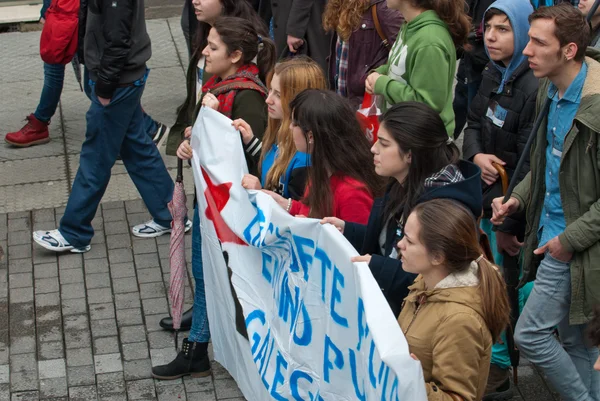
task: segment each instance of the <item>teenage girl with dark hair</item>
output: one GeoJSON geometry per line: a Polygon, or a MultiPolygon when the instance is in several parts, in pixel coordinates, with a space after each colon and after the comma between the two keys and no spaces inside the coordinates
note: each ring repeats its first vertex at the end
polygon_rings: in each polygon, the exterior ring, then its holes
{"type": "Polygon", "coordinates": [[[390,52],[388,63],[378,68],[367,77],[365,84],[366,92],[384,96],[388,106],[404,101],[419,101],[427,104],[440,114],[448,134],[452,136],[454,131],[453,92],[453,84],[456,71],[456,48],[465,44],[470,30],[470,20],[466,13],[464,0],[387,0],[388,8],[399,10],[406,20],[390,52]]]}
{"type": "Polygon", "coordinates": [[[374,170],[379,176],[388,178],[389,182],[384,197],[375,200],[367,225],[347,222],[342,218],[327,217],[321,222],[334,224],[362,255],[353,260],[367,262],[395,315],[399,313],[401,304],[415,276],[402,271],[395,246],[402,233],[402,229],[408,215],[418,203],[435,198],[452,198],[465,203],[477,218],[481,213],[481,188],[479,168],[470,162],[459,161],[459,149],[448,137],[439,114],[425,104],[416,102],[404,102],[393,106],[382,116],[377,141],[372,147],[374,170]]]}
{"type": "Polygon", "coordinates": [[[365,224],[373,202],[373,197],[378,194],[382,182],[372,169],[364,167],[371,163],[368,141],[362,132],[355,115],[347,100],[330,91],[311,89],[302,92],[294,98],[290,105],[292,116],[291,128],[294,142],[298,151],[310,154],[312,164],[308,170],[308,183],[303,199],[299,201],[283,197],[273,192],[268,191],[278,204],[291,214],[319,218],[332,215],[347,220],[365,224]]]}
{"type": "MultiPolygon", "coordinates": [[[[206,71],[213,75],[202,88],[201,104],[219,111],[230,118],[242,118],[248,121],[263,121],[262,125],[256,127],[257,132],[263,132],[265,127],[266,113],[264,109],[266,90],[258,76],[266,74],[275,64],[275,47],[272,41],[259,35],[250,21],[235,17],[220,17],[213,24],[208,37],[208,45],[201,51],[206,59],[206,71]],[[254,113],[248,103],[259,103],[263,105],[262,112],[254,113]],[[254,58],[258,60],[258,65],[253,62],[254,58]]],[[[210,375],[210,366],[207,348],[210,337],[209,324],[207,315],[201,252],[201,239],[199,215],[196,205],[194,217],[192,236],[192,271],[196,284],[191,328],[189,336],[183,340],[182,350],[172,362],[166,365],[154,367],[151,373],[155,379],[171,380],[191,374],[196,377],[210,375]]],[[[189,141],[184,140],[176,153],[180,159],[188,160],[193,156],[189,141]]],[[[251,171],[252,158],[245,157],[251,171]]]]}

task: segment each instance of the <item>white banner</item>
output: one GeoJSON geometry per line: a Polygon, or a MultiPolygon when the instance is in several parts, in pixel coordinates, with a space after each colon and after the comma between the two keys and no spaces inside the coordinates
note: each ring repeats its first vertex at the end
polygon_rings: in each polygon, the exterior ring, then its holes
{"type": "Polygon", "coordinates": [[[421,365],[411,358],[402,332],[367,265],[349,262],[358,253],[334,227],[320,225],[318,220],[294,218],[278,206],[271,197],[259,191],[246,191],[240,183],[247,170],[239,133],[231,127],[231,120],[211,109],[202,108],[193,129],[192,145],[194,152],[193,169],[201,215],[203,262],[208,314],[215,358],[231,373],[248,401],[277,400],[312,401],[331,400],[426,401],[426,395],[421,365]]]}

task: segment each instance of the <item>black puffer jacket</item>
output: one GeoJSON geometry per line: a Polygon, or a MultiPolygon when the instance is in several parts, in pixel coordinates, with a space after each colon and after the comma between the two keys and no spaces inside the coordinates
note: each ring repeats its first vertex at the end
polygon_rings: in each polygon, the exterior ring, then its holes
{"type": "MultiPolygon", "coordinates": [[[[535,116],[535,108],[538,85],[538,81],[528,66],[528,62],[524,61],[506,81],[502,93],[496,93],[502,80],[502,73],[490,62],[484,69],[482,82],[469,110],[467,127],[465,131],[463,147],[463,157],[471,162],[477,153],[493,154],[505,162],[505,168],[510,179],[517,163],[523,152],[524,146],[531,131],[535,116]],[[488,116],[488,111],[499,106],[506,111],[503,123],[488,116]]],[[[493,198],[502,196],[501,183],[499,179],[490,189],[484,184],[484,196],[483,201],[484,217],[491,218],[491,203],[493,198]]],[[[518,215],[506,219],[504,224],[497,229],[501,231],[520,236],[523,228],[518,215]]],[[[529,172],[529,162],[528,157],[519,177],[519,181],[529,172]]]]}

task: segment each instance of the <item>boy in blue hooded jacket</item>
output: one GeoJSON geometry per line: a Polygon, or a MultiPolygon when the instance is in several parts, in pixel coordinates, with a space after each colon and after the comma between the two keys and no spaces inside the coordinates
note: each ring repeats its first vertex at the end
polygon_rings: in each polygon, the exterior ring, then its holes
{"type": "MultiPolygon", "coordinates": [[[[511,179],[517,163],[522,154],[534,121],[538,81],[529,67],[527,59],[522,53],[528,41],[529,22],[528,17],[533,11],[531,3],[520,0],[498,0],[490,5],[484,16],[484,39],[485,49],[491,61],[484,69],[481,86],[470,107],[463,145],[463,157],[478,165],[482,169],[484,217],[482,221],[482,227],[490,240],[496,263],[502,265],[502,252],[515,256],[519,255],[525,230],[524,216],[513,215],[494,231],[490,222],[492,199],[502,195],[502,184],[495,164],[503,167],[511,179]]],[[[491,370],[484,400],[496,400],[500,394],[504,400],[512,393],[508,376],[510,361],[506,344],[496,344],[493,349],[491,370]]],[[[519,181],[529,172],[529,159],[519,175],[519,181]]]]}

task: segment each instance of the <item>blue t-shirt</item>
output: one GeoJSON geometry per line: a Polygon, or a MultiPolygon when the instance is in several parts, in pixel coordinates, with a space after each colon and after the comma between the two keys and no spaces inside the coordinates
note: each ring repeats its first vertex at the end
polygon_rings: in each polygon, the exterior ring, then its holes
{"type": "MultiPolygon", "coordinates": [[[[305,168],[310,166],[310,155],[306,153],[297,151],[287,167],[284,175],[280,178],[279,187],[274,191],[286,198],[290,198],[289,189],[289,183],[293,170],[299,168],[305,168]]],[[[262,161],[261,172],[261,185],[265,185],[268,171],[271,169],[278,154],[278,145],[273,145],[262,161]]]]}

